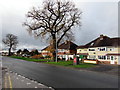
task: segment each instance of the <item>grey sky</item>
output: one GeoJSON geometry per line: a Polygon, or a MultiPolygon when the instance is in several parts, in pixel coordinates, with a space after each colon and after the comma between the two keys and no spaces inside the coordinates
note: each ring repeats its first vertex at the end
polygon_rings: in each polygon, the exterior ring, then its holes
{"type": "MultiPolygon", "coordinates": [[[[73,0],[78,8],[83,12],[81,22],[82,22],[82,26],[79,28],[74,28],[75,34],[75,43],[79,45],[82,45],[87,43],[96,38],[101,34],[108,35],[106,36],[113,37],[117,37],[118,35],[118,3],[116,2],[88,2],[88,0],[85,1],[87,2],[80,2],[80,0],[73,0]]],[[[2,17],[2,22],[1,21],[0,24],[2,23],[2,38],[3,36],[4,38],[7,33],[11,33],[17,35],[19,39],[19,44],[18,48],[36,48],[41,49],[47,45],[47,43],[43,40],[37,39],[39,40],[34,39],[34,37],[29,35],[25,28],[25,27],[22,26],[22,24],[25,20],[25,15],[32,7],[33,6],[39,6],[39,8],[42,4],[42,0],[8,0],[4,0],[2,5],[3,9],[0,9],[0,12],[2,12],[2,14],[0,14],[1,19],[2,17]]]]}

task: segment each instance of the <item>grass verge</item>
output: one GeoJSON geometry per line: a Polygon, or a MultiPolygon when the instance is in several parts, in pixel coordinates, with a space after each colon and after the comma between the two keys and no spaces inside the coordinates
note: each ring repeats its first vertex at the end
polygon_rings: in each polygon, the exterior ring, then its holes
{"type": "Polygon", "coordinates": [[[46,62],[44,63],[56,65],[69,67],[78,68],[86,68],[95,67],[97,65],[93,64],[81,63],[78,65],[73,65],[73,61],[61,61],[57,62],[46,62]]]}
{"type": "Polygon", "coordinates": [[[35,59],[23,57],[13,56],[9,56],[12,58],[20,59],[28,61],[41,62],[46,62],[51,60],[45,59],[35,59]]]}
{"type": "Polygon", "coordinates": [[[41,62],[48,64],[56,65],[61,66],[69,67],[78,68],[86,68],[95,67],[97,65],[93,64],[81,63],[78,65],[73,65],[73,61],[66,61],[52,62],[51,60],[45,59],[34,59],[22,57],[14,56],[9,56],[12,58],[20,59],[28,61],[41,62]]]}

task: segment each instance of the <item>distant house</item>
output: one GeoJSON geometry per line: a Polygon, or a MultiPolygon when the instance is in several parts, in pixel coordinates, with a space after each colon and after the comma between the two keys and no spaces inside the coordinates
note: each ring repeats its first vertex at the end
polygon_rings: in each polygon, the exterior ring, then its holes
{"type": "Polygon", "coordinates": [[[84,45],[77,47],[77,54],[80,58],[81,59],[92,59],[90,60],[97,59],[100,63],[107,64],[120,64],[120,51],[119,53],[120,47],[120,37],[115,38],[111,38],[107,36],[101,35],[99,35],[101,36],[96,39],[90,42],[85,45],[84,45]]]}
{"type": "Polygon", "coordinates": [[[41,50],[41,53],[43,57],[47,56],[51,56],[52,58],[52,54],[50,50],[51,48],[52,50],[52,46],[50,45],[46,47],[41,50]]]}
{"type": "MultiPolygon", "coordinates": [[[[58,46],[58,51],[57,56],[62,59],[68,60],[69,59],[73,59],[73,55],[76,54],[77,50],[76,48],[79,46],[74,43],[70,41],[65,41],[65,42],[58,46]]],[[[46,55],[52,56],[51,50],[52,52],[52,46],[50,45],[48,46],[41,50],[43,51],[41,52],[43,56],[48,56],[46,55]]]]}
{"type": "MultiPolygon", "coordinates": [[[[8,51],[7,49],[1,49],[1,55],[6,56],[7,56],[9,52],[8,51]]],[[[13,52],[13,51],[12,50],[12,52],[13,52]]]]}
{"type": "MultiPolygon", "coordinates": [[[[0,50],[0,54],[3,56],[8,56],[9,54],[8,48],[4,48],[0,50]]],[[[15,55],[16,54],[16,50],[11,50],[11,55],[15,55]]]]}
{"type": "Polygon", "coordinates": [[[61,58],[65,58],[65,60],[73,59],[73,56],[77,53],[77,49],[75,49],[79,46],[74,43],[70,41],[65,41],[65,42],[61,44],[58,48],[58,56],[61,58]]]}

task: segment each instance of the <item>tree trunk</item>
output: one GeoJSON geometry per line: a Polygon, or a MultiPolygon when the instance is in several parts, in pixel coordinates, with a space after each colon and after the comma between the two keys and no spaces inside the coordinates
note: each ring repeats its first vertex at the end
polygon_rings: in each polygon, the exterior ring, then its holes
{"type": "Polygon", "coordinates": [[[53,60],[55,63],[56,59],[56,52],[55,51],[51,54],[53,54],[53,60]]]}
{"type": "Polygon", "coordinates": [[[53,58],[54,63],[56,60],[56,37],[57,36],[53,35],[53,49],[54,51],[52,52],[53,58]]]}
{"type": "Polygon", "coordinates": [[[8,56],[11,56],[11,46],[9,49],[8,56]]]}

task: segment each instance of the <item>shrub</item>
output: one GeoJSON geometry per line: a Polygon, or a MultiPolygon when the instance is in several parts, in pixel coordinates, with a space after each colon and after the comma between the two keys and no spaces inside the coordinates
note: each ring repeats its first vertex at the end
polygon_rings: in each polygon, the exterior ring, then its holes
{"type": "Polygon", "coordinates": [[[48,55],[43,58],[50,58],[52,57],[48,55]]]}
{"type": "Polygon", "coordinates": [[[30,58],[39,59],[44,59],[44,58],[41,54],[39,55],[35,55],[30,58]]]}

